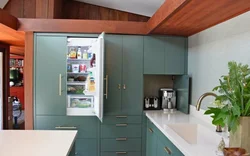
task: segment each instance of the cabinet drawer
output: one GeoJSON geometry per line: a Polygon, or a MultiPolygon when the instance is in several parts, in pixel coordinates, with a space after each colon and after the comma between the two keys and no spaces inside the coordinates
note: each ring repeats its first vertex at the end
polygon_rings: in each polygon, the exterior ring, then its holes
{"type": "Polygon", "coordinates": [[[103,120],[103,124],[113,124],[126,123],[141,124],[142,120],[142,117],[140,116],[130,116],[122,115],[119,115],[115,116],[104,116],[103,120]]]}
{"type": "Polygon", "coordinates": [[[127,138],[127,140],[123,141],[118,141],[115,139],[101,139],[101,151],[126,151],[124,152],[133,151],[141,151],[141,139],[127,138]]]}
{"type": "Polygon", "coordinates": [[[140,138],[142,134],[142,129],[140,124],[118,124],[114,125],[101,125],[101,138],[112,138],[123,137],[127,137],[140,138]]]}
{"type": "Polygon", "coordinates": [[[75,148],[75,155],[78,156],[97,156],[98,152],[98,144],[97,139],[76,139],[75,148]]]}
{"type": "MultiPolygon", "coordinates": [[[[97,138],[98,134],[98,126],[99,122],[97,118],[95,117],[77,117],[59,116],[36,116],[35,119],[35,129],[38,130],[55,130],[57,126],[66,127],[76,127],[76,128],[78,131],[77,138],[97,138]]],[[[59,128],[61,129],[56,129],[59,130],[63,130],[63,128],[59,128]]]]}
{"type": "Polygon", "coordinates": [[[120,152],[101,152],[101,156],[115,156],[119,155],[122,156],[141,156],[141,152],[124,152],[118,151],[120,152]]]}

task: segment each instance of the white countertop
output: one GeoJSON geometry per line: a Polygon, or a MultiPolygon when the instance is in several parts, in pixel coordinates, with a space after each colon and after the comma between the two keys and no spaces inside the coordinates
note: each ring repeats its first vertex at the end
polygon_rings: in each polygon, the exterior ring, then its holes
{"type": "Polygon", "coordinates": [[[67,156],[71,150],[72,147],[76,137],[77,131],[73,130],[69,131],[55,131],[43,130],[45,131],[39,130],[0,130],[0,156],[67,156]]]}
{"type": "Polygon", "coordinates": [[[170,113],[165,113],[162,111],[145,111],[146,115],[155,125],[185,156],[216,156],[216,152],[218,145],[223,137],[227,146],[229,141],[226,133],[218,133],[214,131],[216,127],[208,124],[196,118],[191,115],[187,115],[180,112],[170,113]]]}

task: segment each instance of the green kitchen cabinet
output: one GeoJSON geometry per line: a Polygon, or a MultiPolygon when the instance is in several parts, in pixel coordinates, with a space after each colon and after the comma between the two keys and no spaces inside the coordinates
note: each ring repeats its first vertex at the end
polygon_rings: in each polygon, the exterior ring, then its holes
{"type": "Polygon", "coordinates": [[[168,37],[162,36],[145,36],[144,39],[144,74],[148,74],[167,75],[182,75],[186,73],[187,71],[187,38],[183,37],[167,36],[168,37]]]}
{"type": "Polygon", "coordinates": [[[147,123],[147,129],[146,148],[146,156],[184,156],[180,150],[161,132],[148,118],[147,123]]]}
{"type": "Polygon", "coordinates": [[[141,115],[142,111],[143,95],[143,36],[121,35],[106,35],[105,42],[106,59],[105,70],[105,75],[108,75],[108,98],[104,102],[104,115],[141,115]]]}
{"type": "Polygon", "coordinates": [[[165,46],[164,39],[163,37],[149,36],[145,36],[144,39],[144,74],[164,74],[165,72],[165,46]]]}
{"type": "Polygon", "coordinates": [[[122,78],[123,82],[122,99],[122,112],[125,114],[137,115],[141,115],[142,114],[143,94],[143,37],[141,36],[136,36],[126,35],[128,36],[123,36],[123,69],[122,78]]]}
{"type": "Polygon", "coordinates": [[[66,62],[67,40],[67,36],[51,36],[35,35],[34,71],[35,74],[34,79],[34,97],[35,115],[66,115],[66,84],[61,82],[66,81],[66,62]],[[60,87],[63,90],[59,90],[60,87]]]}
{"type": "Polygon", "coordinates": [[[97,118],[96,117],[84,116],[79,117],[75,116],[37,116],[35,117],[35,121],[34,128],[37,130],[68,130],[66,129],[73,130],[78,130],[77,138],[98,138],[99,136],[99,130],[98,132],[99,126],[99,122],[97,118]]]}
{"type": "Polygon", "coordinates": [[[147,124],[146,137],[146,156],[156,156],[157,142],[157,136],[154,130],[154,128],[152,124],[151,124],[149,120],[148,120],[147,124]]]}
{"type": "Polygon", "coordinates": [[[186,62],[187,64],[186,58],[187,60],[187,39],[184,37],[165,37],[165,74],[176,75],[181,75],[185,74],[185,69],[187,65],[186,62]]]}
{"type": "Polygon", "coordinates": [[[122,74],[122,39],[121,35],[106,35],[105,42],[105,49],[106,53],[105,58],[105,68],[104,66],[105,71],[105,75],[108,75],[108,97],[104,99],[104,114],[109,114],[115,112],[120,112],[121,110],[121,100],[122,92],[121,94],[122,74]]]}

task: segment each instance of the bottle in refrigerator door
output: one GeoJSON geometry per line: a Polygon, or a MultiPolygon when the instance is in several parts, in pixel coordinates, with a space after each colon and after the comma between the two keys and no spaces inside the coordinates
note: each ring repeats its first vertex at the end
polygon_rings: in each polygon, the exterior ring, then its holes
{"type": "Polygon", "coordinates": [[[95,92],[95,79],[92,72],[90,72],[87,78],[87,91],[91,93],[95,92]]]}
{"type": "Polygon", "coordinates": [[[90,62],[91,66],[91,67],[95,67],[96,65],[96,57],[94,53],[93,56],[90,62]]]}

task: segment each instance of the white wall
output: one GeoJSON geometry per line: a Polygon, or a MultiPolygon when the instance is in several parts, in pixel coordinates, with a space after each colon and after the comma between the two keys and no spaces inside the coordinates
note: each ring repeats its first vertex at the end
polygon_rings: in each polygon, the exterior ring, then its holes
{"type": "Polygon", "coordinates": [[[3,106],[3,105],[2,101],[3,103],[2,98],[3,93],[2,89],[3,91],[2,87],[2,83],[3,79],[2,78],[3,72],[2,68],[3,70],[3,56],[1,51],[0,53],[0,131],[2,129],[3,123],[3,118],[2,120],[3,114],[3,108],[2,110],[3,106]]]}
{"type": "MultiPolygon", "coordinates": [[[[250,12],[241,15],[230,20],[215,26],[204,31],[194,35],[188,38],[189,43],[188,54],[188,72],[192,79],[192,92],[191,102],[194,106],[199,96],[206,92],[211,91],[215,86],[219,84],[219,80],[220,76],[227,73],[227,63],[232,60],[246,64],[250,64],[250,12]]],[[[206,108],[209,103],[214,100],[211,98],[209,98],[204,100],[202,104],[202,108],[206,108]]]]}

